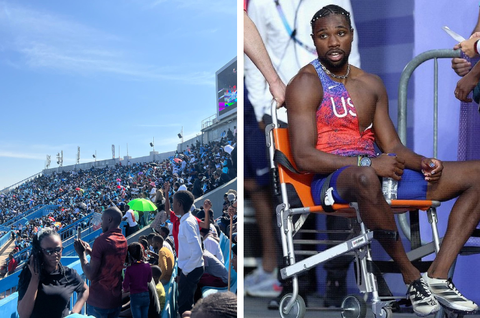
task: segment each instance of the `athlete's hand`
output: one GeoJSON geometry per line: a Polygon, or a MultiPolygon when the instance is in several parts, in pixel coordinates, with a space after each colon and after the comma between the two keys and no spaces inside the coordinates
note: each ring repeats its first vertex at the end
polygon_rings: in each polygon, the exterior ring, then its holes
{"type": "Polygon", "coordinates": [[[405,167],[405,161],[401,158],[392,155],[386,154],[382,154],[377,157],[372,159],[372,167],[376,172],[378,176],[383,177],[388,177],[392,178],[397,181],[401,180],[401,176],[403,175],[403,171],[405,167]]]}
{"type": "Polygon", "coordinates": [[[421,166],[421,170],[424,175],[426,181],[431,182],[438,182],[441,176],[443,169],[443,163],[439,160],[435,158],[424,158],[426,157],[422,158],[421,166]]]}
{"type": "Polygon", "coordinates": [[[471,63],[465,59],[461,58],[453,58],[452,61],[452,68],[457,74],[458,75],[463,77],[464,76],[469,72],[471,67],[471,63]]]}

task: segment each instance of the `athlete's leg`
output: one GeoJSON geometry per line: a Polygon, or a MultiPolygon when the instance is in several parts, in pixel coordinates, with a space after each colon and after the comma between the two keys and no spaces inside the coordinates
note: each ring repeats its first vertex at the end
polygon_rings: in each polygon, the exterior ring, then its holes
{"type": "MultiPolygon", "coordinates": [[[[373,168],[352,166],[345,169],[338,176],[336,185],[339,195],[345,200],[351,202],[358,202],[361,217],[366,226],[371,230],[382,230],[397,231],[397,227],[395,221],[393,213],[390,207],[383,197],[380,181],[373,168]]],[[[409,284],[420,277],[420,273],[411,263],[408,259],[401,241],[400,240],[394,241],[390,239],[378,239],[381,245],[397,264],[402,274],[405,283],[409,284]]]]}
{"type": "Polygon", "coordinates": [[[464,162],[444,162],[444,168],[440,180],[436,183],[430,183],[427,192],[427,198],[441,201],[445,201],[459,196],[453,207],[449,217],[447,230],[442,243],[440,251],[428,271],[429,277],[443,278],[447,278],[448,272],[460,250],[468,239],[480,220],[480,161],[468,161],[464,162]]]}

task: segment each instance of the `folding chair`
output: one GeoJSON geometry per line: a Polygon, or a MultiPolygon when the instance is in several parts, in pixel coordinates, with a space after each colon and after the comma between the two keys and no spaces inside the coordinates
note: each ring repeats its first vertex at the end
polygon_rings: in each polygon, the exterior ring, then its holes
{"type": "MultiPolygon", "coordinates": [[[[272,123],[266,127],[266,140],[270,156],[270,165],[274,178],[274,190],[281,199],[281,203],[276,207],[277,224],[280,228],[283,255],[286,266],[280,270],[283,279],[292,279],[293,293],[287,294],[282,298],[279,308],[281,317],[303,317],[306,310],[305,302],[299,294],[298,275],[320,264],[346,253],[354,253],[356,258],[357,285],[361,293],[371,293],[372,311],[376,317],[388,318],[392,316],[391,297],[387,300],[379,295],[376,276],[372,273],[370,243],[378,234],[367,229],[361,219],[358,208],[358,204],[354,202],[347,204],[334,204],[332,208],[336,211],[328,215],[355,218],[359,224],[360,232],[356,236],[341,243],[300,261],[296,263],[293,236],[299,231],[309,213],[325,213],[322,207],[315,205],[311,194],[310,185],[314,174],[298,173],[291,151],[287,128],[278,128],[275,103],[272,103],[272,123]],[[287,185],[288,183],[293,187],[301,202],[301,206],[291,206],[287,185]],[[294,216],[298,216],[298,220],[294,223],[294,216]]],[[[431,223],[435,246],[439,246],[440,242],[436,225],[436,208],[441,204],[437,201],[425,200],[387,200],[395,213],[401,213],[420,210],[427,211],[431,223]]],[[[352,295],[344,299],[342,305],[342,318],[363,318],[366,314],[366,303],[363,297],[352,295]]],[[[417,252],[412,258],[418,258],[433,253],[435,249],[431,248],[426,251],[417,252]]]]}

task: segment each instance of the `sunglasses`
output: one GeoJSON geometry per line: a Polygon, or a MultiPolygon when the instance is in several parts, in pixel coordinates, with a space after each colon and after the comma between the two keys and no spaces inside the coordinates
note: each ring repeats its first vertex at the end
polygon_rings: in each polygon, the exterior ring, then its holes
{"type": "Polygon", "coordinates": [[[42,248],[42,249],[47,255],[52,256],[50,255],[61,253],[63,249],[63,247],[56,247],[54,248],[48,248],[46,249],[42,248]]]}

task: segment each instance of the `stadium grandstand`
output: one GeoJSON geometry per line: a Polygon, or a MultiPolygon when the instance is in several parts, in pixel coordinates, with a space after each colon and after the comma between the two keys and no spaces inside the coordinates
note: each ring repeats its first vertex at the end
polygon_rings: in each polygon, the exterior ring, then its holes
{"type": "MultiPolygon", "coordinates": [[[[92,246],[96,238],[102,233],[101,222],[102,211],[113,206],[121,207],[138,198],[144,198],[159,206],[163,204],[156,194],[167,181],[171,186],[169,195],[170,201],[177,190],[190,190],[195,196],[194,207],[201,207],[206,199],[211,200],[214,219],[219,225],[229,218],[227,210],[229,203],[226,193],[237,188],[236,161],[236,108],[232,112],[213,115],[202,122],[201,132],[194,138],[183,142],[183,135],[176,150],[165,153],[151,152],[149,156],[135,158],[125,157],[46,169],[35,175],[0,191],[0,317],[17,317],[18,292],[16,292],[20,273],[32,251],[31,242],[34,235],[39,231],[47,227],[55,229],[62,239],[63,248],[61,261],[63,265],[75,269],[85,281],[89,283],[84,274],[73,243],[77,236],[92,246]]],[[[129,244],[138,241],[140,236],[154,232],[150,226],[159,210],[153,211],[134,211],[136,220],[139,226],[137,231],[127,236],[128,222],[122,221],[120,227],[129,244]]],[[[166,301],[160,317],[177,317],[177,284],[174,279],[177,272],[177,264],[169,283],[165,285],[166,301]]],[[[223,254],[226,268],[230,268],[231,250],[230,233],[219,232],[218,238],[223,254]]],[[[230,269],[228,288],[203,288],[205,294],[229,289],[236,292],[236,273],[230,269]]],[[[122,309],[121,317],[129,317],[130,311],[122,309]]],[[[77,297],[74,292],[69,306],[74,305],[77,297]]],[[[172,227],[168,218],[161,226],[172,227]]],[[[202,209],[195,209],[193,213],[197,213],[202,209]]]]}

